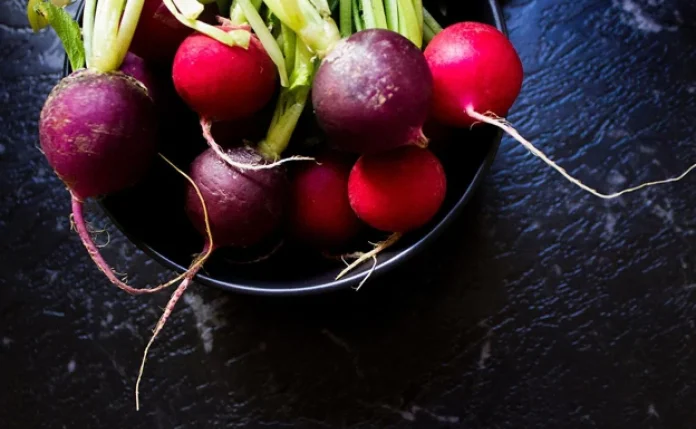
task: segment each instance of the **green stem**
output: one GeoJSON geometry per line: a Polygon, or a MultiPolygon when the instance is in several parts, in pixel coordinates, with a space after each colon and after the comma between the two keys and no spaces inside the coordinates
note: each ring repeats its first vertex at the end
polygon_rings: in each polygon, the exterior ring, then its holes
{"type": "MultiPolygon", "coordinates": [[[[249,24],[242,9],[239,4],[239,0],[234,0],[231,5],[230,10],[230,21],[236,25],[240,25],[249,24]]],[[[258,11],[262,4],[262,0],[251,0],[252,6],[258,11]]]]}
{"type": "Polygon", "coordinates": [[[266,138],[259,144],[258,149],[264,158],[275,161],[280,158],[287,147],[294,131],[308,100],[312,80],[315,69],[312,53],[305,44],[298,41],[295,45],[294,65],[287,67],[293,69],[291,86],[287,88],[282,88],[266,138]]]}
{"type": "Polygon", "coordinates": [[[342,37],[349,37],[352,33],[352,0],[340,0],[340,33],[342,37]]]}
{"type": "Polygon", "coordinates": [[[426,44],[428,43],[435,37],[436,33],[433,32],[428,26],[424,26],[423,37],[424,37],[424,41],[426,44]]]}
{"type": "Polygon", "coordinates": [[[388,29],[394,31],[399,32],[399,17],[398,4],[397,0],[385,0],[385,5],[387,20],[388,29]]]}
{"type": "Polygon", "coordinates": [[[295,92],[293,99],[290,103],[282,98],[276,108],[283,110],[282,114],[277,115],[277,122],[270,127],[266,137],[258,146],[259,153],[267,159],[274,161],[278,160],[289,144],[290,140],[308,100],[309,91],[309,87],[304,87],[295,92]],[[288,102],[288,106],[283,104],[288,102]]]}
{"type": "Polygon", "coordinates": [[[376,28],[387,29],[387,20],[384,7],[383,0],[373,0],[372,2],[373,10],[375,21],[376,28]]]}
{"type": "Polygon", "coordinates": [[[92,44],[95,16],[97,4],[97,0],[86,0],[83,18],[83,35],[85,51],[85,56],[88,68],[91,64],[92,44]]]}
{"type": "Polygon", "coordinates": [[[357,32],[361,31],[365,29],[365,26],[363,18],[361,17],[359,0],[352,0],[353,18],[354,23],[357,32]]]}
{"type": "Polygon", "coordinates": [[[372,3],[374,1],[382,1],[380,0],[362,0],[362,8],[364,25],[365,29],[369,29],[376,28],[377,24],[376,23],[376,19],[374,15],[374,9],[372,3]]]}
{"type": "Polygon", "coordinates": [[[204,6],[200,2],[196,0],[173,0],[174,3],[184,17],[189,20],[196,20],[204,10],[204,6]]]}
{"type": "Polygon", "coordinates": [[[413,0],[413,7],[415,11],[419,27],[419,31],[422,32],[423,30],[424,25],[423,18],[423,4],[422,0],[413,0]]]}
{"type": "MultiPolygon", "coordinates": [[[[424,28],[424,32],[426,28],[430,31],[429,32],[433,37],[438,33],[444,29],[440,25],[428,11],[424,7],[423,11],[424,28]]],[[[433,40],[431,36],[430,39],[426,38],[427,41],[433,40]]]]}
{"type": "Polygon", "coordinates": [[[133,38],[144,4],[144,0],[128,0],[121,21],[116,42],[115,51],[116,61],[119,68],[127,54],[133,38]]]}
{"type": "Polygon", "coordinates": [[[201,22],[201,21],[189,19],[182,15],[176,7],[172,0],[162,0],[164,4],[176,19],[184,25],[219,41],[220,42],[229,46],[240,46],[245,48],[248,47],[250,39],[250,32],[245,30],[235,30],[227,32],[220,29],[220,28],[201,22]]]}
{"type": "Polygon", "coordinates": [[[280,47],[256,9],[249,0],[238,0],[238,3],[250,25],[264,47],[267,53],[277,67],[282,86],[288,86],[288,75],[284,57],[280,47]]]}
{"type": "Polygon", "coordinates": [[[399,20],[399,32],[405,37],[412,41],[416,46],[421,47],[423,38],[421,29],[420,28],[415,10],[414,11],[412,0],[398,0],[399,20]]]}
{"type": "Polygon", "coordinates": [[[326,1],[315,0],[315,4],[309,0],[263,0],[268,8],[286,25],[296,32],[306,45],[322,59],[340,39],[340,33],[328,10],[326,1]]]}
{"type": "Polygon", "coordinates": [[[297,39],[296,35],[290,28],[285,25],[281,23],[281,33],[283,41],[283,49],[285,60],[286,67],[289,73],[293,72],[295,61],[297,39]]]}
{"type": "Polygon", "coordinates": [[[125,5],[124,0],[101,0],[97,6],[94,27],[92,47],[92,57],[91,61],[93,68],[103,72],[108,72],[116,70],[120,67],[114,47],[118,34],[119,22],[125,5]]]}

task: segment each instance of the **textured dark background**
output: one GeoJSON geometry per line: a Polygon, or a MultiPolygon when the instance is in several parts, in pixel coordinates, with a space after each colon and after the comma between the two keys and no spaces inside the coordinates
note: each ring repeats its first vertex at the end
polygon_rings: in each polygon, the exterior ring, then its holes
{"type": "MultiPolygon", "coordinates": [[[[489,176],[461,219],[432,250],[401,272],[359,291],[317,297],[272,299],[232,295],[201,287],[190,290],[153,349],[143,385],[144,410],[134,412],[132,390],[140,354],[166,296],[130,298],[106,283],[68,227],[69,197],[36,148],[36,120],[44,98],[60,76],[63,54],[51,31],[32,36],[23,16],[24,0],[5,0],[0,7],[0,344],[0,428],[164,427],[435,428],[693,428],[696,424],[696,278],[694,178],[608,202],[591,197],[571,186],[507,138],[489,176]]],[[[512,40],[520,52],[527,72],[524,89],[510,117],[522,132],[590,184],[607,191],[680,172],[696,159],[696,7],[691,0],[514,0],[504,5],[512,40]]],[[[168,275],[114,231],[106,256],[125,262],[134,284],[151,283],[168,275]]],[[[96,225],[109,225],[103,218],[91,216],[96,225]]]]}

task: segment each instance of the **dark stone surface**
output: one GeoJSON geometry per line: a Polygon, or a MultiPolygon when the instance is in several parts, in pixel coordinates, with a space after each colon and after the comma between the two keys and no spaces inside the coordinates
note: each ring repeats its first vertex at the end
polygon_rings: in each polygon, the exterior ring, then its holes
{"type": "MultiPolygon", "coordinates": [[[[36,148],[36,122],[42,101],[58,79],[63,54],[50,31],[34,36],[25,24],[23,0],[6,0],[0,7],[0,262],[0,427],[7,428],[161,427],[436,428],[582,428],[587,427],[690,428],[696,425],[695,253],[696,207],[693,203],[693,179],[605,202],[574,188],[507,138],[485,184],[459,221],[432,250],[399,273],[360,291],[313,297],[274,299],[232,295],[201,287],[191,289],[152,350],[143,385],[143,411],[134,411],[132,391],[141,351],[167,296],[130,298],[106,283],[68,227],[69,197],[36,148]]],[[[524,90],[510,117],[523,133],[591,185],[606,190],[679,173],[694,161],[696,98],[696,7],[689,0],[562,0],[514,0],[504,5],[512,39],[522,56],[527,74],[524,90]]],[[[139,285],[169,276],[111,228],[112,236],[104,252],[139,285]]],[[[109,226],[103,217],[91,216],[96,225],[109,226]]]]}

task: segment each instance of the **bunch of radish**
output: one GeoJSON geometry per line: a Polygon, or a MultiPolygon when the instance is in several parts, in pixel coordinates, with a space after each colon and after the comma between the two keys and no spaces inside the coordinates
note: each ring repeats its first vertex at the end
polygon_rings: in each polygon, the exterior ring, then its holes
{"type": "MultiPolygon", "coordinates": [[[[30,0],[27,14],[34,30],[52,25],[65,46],[73,72],[54,87],[41,112],[39,131],[42,152],[71,193],[74,224],[89,254],[112,283],[132,294],[151,293],[179,283],[157,324],[143,358],[177,302],[211,254],[222,247],[251,248],[279,234],[316,254],[352,256],[355,261],[336,276],[341,276],[396,242],[400,237],[427,225],[439,213],[447,192],[447,176],[439,159],[429,149],[424,126],[465,128],[485,123],[501,128],[574,183],[599,196],[610,198],[641,188],[636,187],[611,195],[601,194],[578,181],[525,140],[502,118],[520,93],[523,75],[522,64],[511,43],[493,26],[467,21],[442,29],[418,0],[250,0],[219,0],[213,3],[194,0],[85,0],[82,28],[65,12],[65,0],[30,0]],[[209,146],[186,165],[177,165],[161,157],[181,174],[186,214],[202,238],[201,251],[185,273],[164,284],[148,289],[136,289],[119,279],[100,254],[91,237],[83,215],[83,200],[118,192],[139,183],[168,142],[157,141],[161,122],[180,120],[166,115],[174,97],[199,118],[202,140],[209,146]],[[320,148],[293,137],[300,119],[309,117],[317,126],[320,148]],[[365,253],[356,252],[366,236],[381,236],[385,239],[365,253]]],[[[136,405],[142,369],[136,385],[136,405]]]]}

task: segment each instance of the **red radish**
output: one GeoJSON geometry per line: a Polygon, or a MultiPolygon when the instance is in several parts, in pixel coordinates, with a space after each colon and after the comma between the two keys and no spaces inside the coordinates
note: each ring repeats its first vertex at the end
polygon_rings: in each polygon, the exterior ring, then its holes
{"type": "MultiPolygon", "coordinates": [[[[407,146],[379,154],[363,155],[352,168],[348,183],[349,200],[352,208],[361,220],[376,229],[392,233],[386,240],[375,245],[371,251],[359,254],[356,260],[337,275],[339,279],[365,261],[372,258],[398,241],[403,234],[421,228],[436,215],[444,201],[447,185],[444,169],[439,160],[429,150],[411,146],[407,146]]],[[[370,275],[370,271],[357,288],[360,288],[370,275]]]]}
{"type": "Polygon", "coordinates": [[[433,79],[433,98],[432,109],[434,117],[440,122],[454,126],[467,127],[479,122],[490,124],[501,129],[565,178],[582,189],[602,199],[610,199],[651,186],[679,181],[696,168],[694,164],[679,176],[663,180],[646,183],[609,194],[602,193],[586,185],[571,175],[526,139],[502,117],[507,113],[519,94],[523,77],[523,68],[519,57],[513,46],[503,33],[490,25],[474,22],[462,22],[448,27],[436,35],[425,49],[425,56],[431,70],[433,79]]]}
{"type": "Polygon", "coordinates": [[[405,233],[423,226],[435,216],[444,200],[446,189],[446,179],[444,170],[439,160],[428,150],[415,147],[404,147],[380,154],[362,156],[354,166],[349,176],[348,189],[351,206],[359,218],[374,228],[388,232],[405,233]]]}
{"type": "Polygon", "coordinates": [[[291,182],[289,224],[292,235],[300,241],[310,244],[324,250],[340,247],[356,236],[361,228],[361,223],[351,208],[348,199],[348,177],[353,164],[350,158],[334,152],[326,152],[316,158],[318,163],[304,165],[295,174],[291,182]]]}
{"type": "Polygon", "coordinates": [[[328,135],[331,142],[337,149],[360,153],[374,153],[409,144],[423,145],[428,142],[421,129],[427,117],[432,93],[432,79],[428,65],[419,49],[410,41],[396,32],[379,29],[361,31],[338,43],[321,64],[315,78],[312,90],[312,100],[318,122],[328,135]]]}
{"type": "Polygon", "coordinates": [[[491,112],[500,116],[505,116],[520,92],[523,76],[522,64],[513,46],[503,33],[490,25],[474,22],[462,22],[448,27],[435,36],[425,49],[425,57],[432,73],[433,81],[433,94],[432,107],[434,118],[445,124],[462,127],[469,126],[479,121],[467,113],[472,109],[480,113],[491,112]]]}
{"type": "Polygon", "coordinates": [[[277,73],[275,66],[256,36],[252,36],[248,48],[238,46],[230,47],[206,35],[197,33],[186,38],[180,46],[174,59],[172,74],[175,87],[181,98],[201,117],[211,121],[227,121],[243,119],[251,116],[267,104],[276,89],[277,73]]]}

